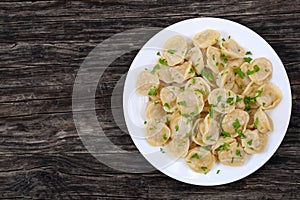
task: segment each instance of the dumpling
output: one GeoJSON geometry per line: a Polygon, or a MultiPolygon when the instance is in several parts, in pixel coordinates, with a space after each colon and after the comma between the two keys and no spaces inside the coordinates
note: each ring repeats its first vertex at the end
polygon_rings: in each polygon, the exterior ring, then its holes
{"type": "Polygon", "coordinates": [[[186,80],[195,76],[195,73],[193,68],[191,62],[184,62],[183,64],[173,67],[170,68],[171,75],[173,79],[174,82],[178,83],[182,83],[186,80]]]}
{"type": "Polygon", "coordinates": [[[181,114],[187,117],[193,117],[199,114],[202,110],[204,106],[204,103],[203,98],[198,98],[198,96],[194,93],[195,92],[190,90],[186,90],[177,94],[177,105],[179,109],[181,112],[181,114]]]}
{"type": "Polygon", "coordinates": [[[230,90],[222,88],[218,88],[213,90],[212,91],[208,97],[208,101],[214,111],[221,113],[228,113],[234,110],[235,109],[236,95],[235,93],[230,90]]]}
{"type": "Polygon", "coordinates": [[[255,114],[254,117],[254,128],[257,128],[258,131],[262,133],[267,133],[269,131],[273,131],[273,122],[272,120],[267,113],[265,113],[260,107],[255,114]]]}
{"type": "Polygon", "coordinates": [[[216,144],[215,143],[212,147],[212,153],[217,156],[218,151],[220,151],[227,150],[229,145],[230,144],[237,141],[235,140],[237,139],[230,137],[220,137],[216,144]]]}
{"type": "Polygon", "coordinates": [[[261,57],[263,58],[258,58],[252,61],[247,72],[247,75],[248,73],[250,79],[255,83],[259,85],[263,84],[271,78],[273,69],[272,64],[268,59],[261,57]]]}
{"type": "Polygon", "coordinates": [[[241,58],[245,55],[245,51],[244,48],[239,45],[235,40],[231,39],[226,39],[228,40],[222,41],[221,46],[221,50],[224,55],[229,57],[230,58],[241,58]]]}
{"type": "Polygon", "coordinates": [[[219,32],[215,30],[208,29],[203,31],[199,33],[198,33],[194,36],[193,41],[195,45],[201,48],[206,48],[215,44],[218,42],[218,38],[220,37],[220,33],[219,32]]]}
{"type": "Polygon", "coordinates": [[[138,93],[145,96],[149,95],[150,96],[154,96],[157,94],[159,83],[159,79],[157,75],[156,74],[152,74],[151,71],[147,70],[142,70],[144,71],[140,72],[137,78],[136,86],[137,90],[138,93]]]}
{"type": "Polygon", "coordinates": [[[241,89],[244,90],[248,86],[251,81],[248,75],[247,76],[247,71],[249,68],[249,63],[245,62],[246,63],[243,63],[240,67],[235,70],[236,74],[235,78],[236,82],[241,89]]]}
{"type": "Polygon", "coordinates": [[[204,131],[205,131],[205,127],[204,120],[200,118],[199,119],[195,121],[192,131],[192,139],[196,144],[201,145],[205,145],[205,144],[202,139],[204,131]]]}
{"type": "Polygon", "coordinates": [[[162,122],[166,122],[166,117],[167,113],[166,112],[162,106],[161,104],[157,104],[152,101],[150,101],[147,103],[146,110],[146,116],[149,120],[150,119],[156,120],[162,122]]]}
{"type": "Polygon", "coordinates": [[[189,149],[190,143],[190,139],[187,137],[183,137],[179,135],[175,135],[170,141],[170,142],[167,143],[166,148],[167,153],[177,158],[184,157],[187,155],[189,149]]]}
{"type": "Polygon", "coordinates": [[[198,172],[206,174],[207,173],[211,170],[214,165],[215,161],[215,158],[212,153],[204,148],[200,147],[196,147],[192,149],[191,149],[188,154],[186,158],[186,162],[189,167],[195,171],[198,172]]]}
{"type": "Polygon", "coordinates": [[[200,75],[202,70],[203,70],[204,66],[204,63],[202,51],[197,47],[194,47],[188,51],[186,58],[188,60],[191,62],[195,69],[195,72],[199,75],[200,75]]]}
{"type": "Polygon", "coordinates": [[[192,132],[192,125],[186,117],[184,117],[178,113],[177,113],[173,115],[173,116],[170,120],[170,126],[172,137],[176,137],[177,136],[189,138],[191,136],[192,132]]]}
{"type": "Polygon", "coordinates": [[[167,40],[163,46],[162,55],[162,56],[167,62],[169,66],[174,66],[183,62],[188,47],[186,39],[182,36],[178,35],[176,35],[167,40]]]}
{"type": "Polygon", "coordinates": [[[224,69],[225,65],[224,61],[221,58],[221,53],[220,49],[217,48],[212,46],[209,46],[206,53],[207,59],[207,67],[210,68],[213,72],[217,74],[218,73],[222,70],[224,69]]]}
{"type": "Polygon", "coordinates": [[[203,78],[209,85],[210,86],[213,88],[214,88],[218,87],[216,85],[216,74],[210,69],[206,67],[204,67],[204,68],[201,73],[201,74],[203,78]]]}
{"type": "Polygon", "coordinates": [[[244,133],[246,136],[246,138],[242,139],[242,145],[246,153],[247,152],[249,154],[253,154],[262,152],[265,148],[267,144],[268,138],[267,134],[259,133],[259,131],[257,130],[251,130],[247,129],[244,133]]]}
{"type": "Polygon", "coordinates": [[[282,95],[280,90],[277,86],[270,82],[267,83],[258,88],[258,90],[260,93],[260,95],[256,98],[257,102],[261,107],[263,109],[267,110],[275,108],[280,102],[282,98],[282,95]]]}
{"type": "Polygon", "coordinates": [[[153,146],[159,146],[165,144],[169,139],[171,135],[171,132],[168,126],[165,124],[161,122],[154,120],[149,120],[146,125],[146,139],[149,144],[153,146]]]}
{"type": "Polygon", "coordinates": [[[228,62],[226,63],[226,67],[230,67],[234,69],[237,69],[238,68],[243,64],[244,60],[240,58],[236,58],[238,59],[228,59],[228,62]]]}
{"type": "Polygon", "coordinates": [[[216,80],[216,82],[217,86],[221,88],[232,89],[234,85],[235,81],[235,75],[232,68],[228,67],[218,73],[216,80]]]}
{"type": "Polygon", "coordinates": [[[243,150],[242,145],[241,145],[236,141],[231,143],[226,143],[222,145],[218,148],[218,158],[221,163],[225,165],[232,166],[239,166],[243,165],[247,158],[248,157],[245,151],[243,150]]]}
{"type": "Polygon", "coordinates": [[[238,136],[237,130],[238,131],[244,132],[246,129],[249,119],[249,114],[245,111],[238,109],[236,109],[231,112],[225,115],[222,121],[222,128],[223,130],[231,135],[231,137],[235,137],[238,136]]]}
{"type": "Polygon", "coordinates": [[[220,126],[218,122],[215,118],[212,118],[208,115],[207,115],[204,120],[204,129],[202,137],[202,141],[206,144],[208,145],[212,145],[216,143],[219,138],[220,134],[220,126]]]}
{"type": "Polygon", "coordinates": [[[200,77],[193,77],[195,78],[191,78],[185,85],[185,90],[190,90],[194,91],[197,96],[201,95],[202,96],[203,96],[204,101],[206,101],[208,96],[211,91],[211,87],[208,85],[207,81],[200,77]]]}
{"type": "Polygon", "coordinates": [[[163,107],[166,112],[174,112],[177,108],[176,102],[177,96],[179,92],[180,88],[176,86],[166,86],[168,87],[163,87],[160,92],[160,98],[162,102],[163,107]]]}
{"type": "Polygon", "coordinates": [[[155,70],[155,74],[156,72],[159,78],[159,80],[164,81],[162,82],[168,83],[168,84],[173,82],[173,78],[170,71],[170,67],[169,66],[161,65],[157,64],[152,71],[155,70]],[[156,71],[155,69],[156,67],[156,71]]]}

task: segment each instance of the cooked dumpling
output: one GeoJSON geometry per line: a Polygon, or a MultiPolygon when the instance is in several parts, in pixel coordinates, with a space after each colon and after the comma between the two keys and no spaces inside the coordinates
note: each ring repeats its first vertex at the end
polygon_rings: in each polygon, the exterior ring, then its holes
{"type": "Polygon", "coordinates": [[[154,120],[149,120],[146,125],[146,139],[149,144],[153,146],[159,146],[165,144],[169,139],[171,135],[171,133],[169,127],[165,124],[161,122],[154,120]]]}
{"type": "Polygon", "coordinates": [[[200,147],[194,147],[196,148],[191,149],[188,154],[186,158],[186,162],[188,166],[192,169],[197,172],[203,173],[205,174],[211,170],[214,165],[215,161],[215,158],[212,153],[204,148],[200,147]]]}
{"type": "Polygon", "coordinates": [[[263,58],[258,58],[252,61],[249,67],[249,71],[247,71],[247,74],[249,74],[249,78],[255,83],[259,85],[260,85],[267,81],[271,78],[273,69],[272,64],[268,59],[261,57],[263,58]]]}
{"type": "Polygon", "coordinates": [[[207,59],[207,67],[211,69],[213,72],[217,74],[218,73],[222,70],[223,70],[225,66],[224,62],[221,58],[221,53],[220,49],[217,48],[212,46],[209,46],[206,53],[207,59]]]}
{"type": "Polygon", "coordinates": [[[201,48],[206,48],[215,44],[218,42],[218,38],[220,37],[220,33],[219,32],[215,30],[208,29],[196,34],[193,39],[195,46],[197,46],[201,48]]]}
{"type": "Polygon", "coordinates": [[[160,92],[160,99],[161,99],[164,110],[168,112],[174,112],[177,108],[176,102],[177,96],[177,95],[179,92],[180,88],[175,86],[166,86],[168,87],[163,87],[160,92]]]}
{"type": "Polygon", "coordinates": [[[172,137],[178,136],[190,138],[188,137],[193,133],[191,132],[192,128],[192,125],[186,117],[184,117],[178,113],[176,113],[171,119],[170,124],[171,134],[172,132],[172,137]]]}
{"type": "Polygon", "coordinates": [[[222,128],[225,132],[230,134],[232,138],[238,136],[238,131],[244,132],[246,129],[249,119],[249,114],[245,111],[238,109],[236,109],[231,112],[225,115],[222,121],[222,128]]]}
{"type": "Polygon", "coordinates": [[[157,64],[152,71],[154,70],[155,74],[156,72],[159,78],[159,80],[164,81],[162,82],[168,83],[168,84],[173,82],[173,78],[170,71],[170,67],[169,66],[161,65],[157,64]]]}
{"type": "Polygon", "coordinates": [[[190,90],[194,91],[197,96],[203,96],[204,101],[206,101],[208,96],[211,91],[211,87],[208,84],[203,78],[199,77],[195,77],[191,79],[185,84],[185,90],[190,90]]]}
{"type": "Polygon", "coordinates": [[[262,133],[267,133],[269,131],[273,131],[273,122],[272,120],[267,113],[265,113],[260,107],[255,114],[254,117],[254,122],[253,124],[255,129],[256,127],[258,131],[262,133]]]}
{"type": "Polygon", "coordinates": [[[202,139],[204,131],[205,131],[205,127],[204,120],[200,118],[199,119],[195,121],[192,131],[192,139],[196,144],[201,145],[205,145],[202,139]]]}
{"type": "Polygon", "coordinates": [[[236,139],[231,137],[220,137],[216,144],[215,143],[212,147],[212,153],[215,155],[217,155],[218,151],[228,150],[226,149],[228,149],[228,145],[234,142],[236,142],[236,139]]]}
{"type": "Polygon", "coordinates": [[[167,114],[165,110],[164,109],[161,104],[157,104],[152,101],[150,101],[147,103],[146,110],[146,117],[149,119],[158,120],[156,121],[165,122],[166,120],[166,114],[167,114]]]}
{"type": "Polygon", "coordinates": [[[235,93],[230,90],[221,88],[217,88],[217,89],[212,90],[208,97],[208,101],[214,111],[216,111],[220,113],[228,113],[234,110],[235,109],[236,95],[235,93]]]}
{"type": "Polygon", "coordinates": [[[149,95],[150,96],[155,96],[157,93],[158,88],[159,84],[159,79],[157,75],[156,74],[152,74],[151,71],[147,70],[142,70],[144,71],[140,72],[137,78],[136,86],[137,90],[138,93],[145,96],[149,95]]]}
{"type": "Polygon", "coordinates": [[[249,154],[253,154],[262,152],[265,148],[268,140],[268,138],[267,134],[259,133],[259,131],[257,130],[251,130],[247,129],[244,134],[245,134],[246,138],[242,139],[242,145],[246,153],[247,152],[249,154]]]}
{"type": "Polygon", "coordinates": [[[228,40],[222,41],[221,46],[221,50],[224,55],[229,57],[230,58],[241,58],[245,55],[245,51],[244,48],[239,45],[235,40],[231,39],[226,39],[228,40]]]}
{"type": "Polygon", "coordinates": [[[219,138],[220,134],[220,127],[218,121],[214,118],[212,118],[208,115],[207,115],[204,120],[204,129],[202,137],[202,141],[206,144],[208,145],[212,145],[216,143],[219,138]]]}
{"type": "Polygon", "coordinates": [[[190,78],[195,76],[195,73],[190,62],[184,62],[183,64],[170,68],[170,71],[174,82],[178,83],[182,83],[186,80],[190,78]]]}
{"type": "Polygon", "coordinates": [[[235,81],[235,76],[233,71],[232,68],[228,67],[218,73],[216,80],[216,82],[217,86],[221,88],[232,89],[234,85],[235,81]]]}
{"type": "Polygon", "coordinates": [[[280,90],[277,86],[270,82],[267,83],[258,88],[258,90],[260,93],[260,95],[256,98],[257,102],[261,107],[262,109],[266,109],[266,110],[275,108],[280,102],[282,98],[282,95],[280,90]]]}
{"type": "Polygon", "coordinates": [[[168,153],[173,156],[177,158],[184,157],[187,155],[189,149],[190,143],[190,141],[188,137],[183,137],[179,135],[175,135],[170,141],[170,142],[167,143],[166,148],[167,153],[168,153]]]}
{"type": "Polygon", "coordinates": [[[236,82],[241,89],[244,90],[248,86],[251,81],[248,75],[247,76],[247,71],[249,68],[249,63],[246,62],[242,64],[240,68],[238,68],[235,70],[236,74],[236,79],[235,77],[236,82]]]}
{"type": "Polygon", "coordinates": [[[239,166],[243,165],[247,158],[248,157],[246,153],[243,149],[241,145],[237,142],[236,141],[229,144],[227,143],[223,146],[218,148],[218,158],[221,163],[225,165],[234,166],[239,166]]]}
{"type": "Polygon", "coordinates": [[[185,91],[178,93],[177,99],[177,103],[179,110],[180,110],[182,115],[191,116],[191,115],[195,116],[199,114],[202,110],[204,106],[204,103],[203,98],[198,98],[198,96],[191,90],[185,90],[185,91]]]}
{"type": "Polygon", "coordinates": [[[186,59],[190,61],[194,67],[197,74],[200,75],[202,70],[203,70],[204,66],[204,63],[202,51],[197,47],[193,47],[193,48],[189,50],[187,54],[186,59]]]}
{"type": "Polygon", "coordinates": [[[177,35],[176,35],[167,40],[163,46],[162,55],[162,56],[167,62],[169,66],[174,66],[183,62],[184,60],[185,55],[187,51],[187,47],[188,47],[186,40],[183,36],[177,35]]]}

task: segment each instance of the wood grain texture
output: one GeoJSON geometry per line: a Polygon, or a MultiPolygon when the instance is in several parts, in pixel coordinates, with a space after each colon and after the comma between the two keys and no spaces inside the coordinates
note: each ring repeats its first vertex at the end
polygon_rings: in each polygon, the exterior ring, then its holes
{"type": "MultiPolygon", "coordinates": [[[[179,199],[300,199],[299,191],[300,179],[299,137],[300,129],[300,20],[300,0],[245,1],[232,0],[226,1],[198,1],[168,0],[146,1],[139,0],[129,1],[106,0],[102,1],[89,0],[75,1],[27,1],[14,0],[0,2],[0,198],[7,199],[179,199]],[[107,167],[92,156],[83,145],[75,128],[72,115],[72,93],[74,81],[80,65],[91,50],[103,41],[117,33],[133,28],[148,27],[165,27],[181,20],[205,16],[225,18],[247,26],[262,36],[275,50],[282,60],[290,79],[293,96],[293,108],[290,126],[283,142],[275,154],[262,168],[245,178],[230,184],[214,187],[202,187],[185,184],[172,179],[157,171],[141,174],[124,173],[107,167]]],[[[96,111],[99,119],[103,124],[105,133],[113,143],[125,150],[138,152],[128,134],[120,129],[114,121],[111,110],[110,97],[117,82],[127,71],[137,51],[133,51],[118,58],[105,72],[96,94],[96,111]]],[[[121,109],[121,105],[112,109],[121,109]]]]}

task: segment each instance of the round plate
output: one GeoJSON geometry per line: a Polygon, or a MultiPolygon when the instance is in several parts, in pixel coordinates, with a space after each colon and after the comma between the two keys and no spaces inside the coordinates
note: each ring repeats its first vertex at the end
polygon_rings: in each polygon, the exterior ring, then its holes
{"type": "Polygon", "coordinates": [[[291,92],[290,85],[286,71],[279,57],[269,44],[261,37],[253,31],[246,27],[237,23],[227,20],[215,18],[196,18],[179,22],[164,29],[150,39],[139,52],[132,63],[125,82],[123,98],[123,106],[126,124],[133,141],[140,152],[154,167],[163,173],[173,178],[183,182],[198,185],[208,186],[226,184],[243,178],[254,172],[267,162],[275,152],[284,138],[289,123],[291,111],[291,92]],[[160,147],[153,147],[148,144],[144,137],[145,133],[145,109],[148,98],[139,95],[135,92],[136,88],[136,80],[138,73],[146,68],[152,68],[157,61],[158,57],[156,53],[160,51],[165,41],[173,35],[180,34],[185,36],[190,39],[197,33],[207,29],[213,29],[217,30],[221,33],[221,37],[227,38],[229,35],[248,51],[252,52],[252,58],[265,57],[269,59],[273,65],[273,75],[270,81],[276,84],[282,91],[283,98],[279,105],[273,110],[267,111],[274,123],[274,131],[268,133],[269,138],[267,146],[263,153],[251,155],[243,166],[237,167],[232,167],[223,165],[217,162],[211,171],[205,175],[200,173],[196,173],[186,165],[184,159],[172,160],[169,155],[160,151],[160,147]]]}

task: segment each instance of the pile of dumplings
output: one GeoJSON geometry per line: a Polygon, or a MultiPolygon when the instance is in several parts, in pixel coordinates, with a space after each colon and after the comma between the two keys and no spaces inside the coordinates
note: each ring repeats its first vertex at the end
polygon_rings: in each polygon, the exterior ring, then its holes
{"type": "Polygon", "coordinates": [[[263,152],[268,142],[268,132],[273,131],[273,121],[265,111],[275,108],[280,102],[282,98],[280,89],[268,80],[272,77],[273,65],[267,58],[262,57],[252,60],[250,51],[246,51],[232,37],[221,38],[219,31],[207,29],[197,34],[191,39],[178,35],[173,36],[165,42],[161,51],[157,52],[158,60],[156,65],[151,69],[145,69],[138,75],[136,85],[138,93],[149,97],[146,109],[147,122],[145,120],[146,134],[146,141],[153,146],[163,146],[167,153],[177,158],[184,158],[190,168],[197,172],[207,174],[217,161],[225,165],[234,166],[242,166],[249,155],[263,152]]]}

